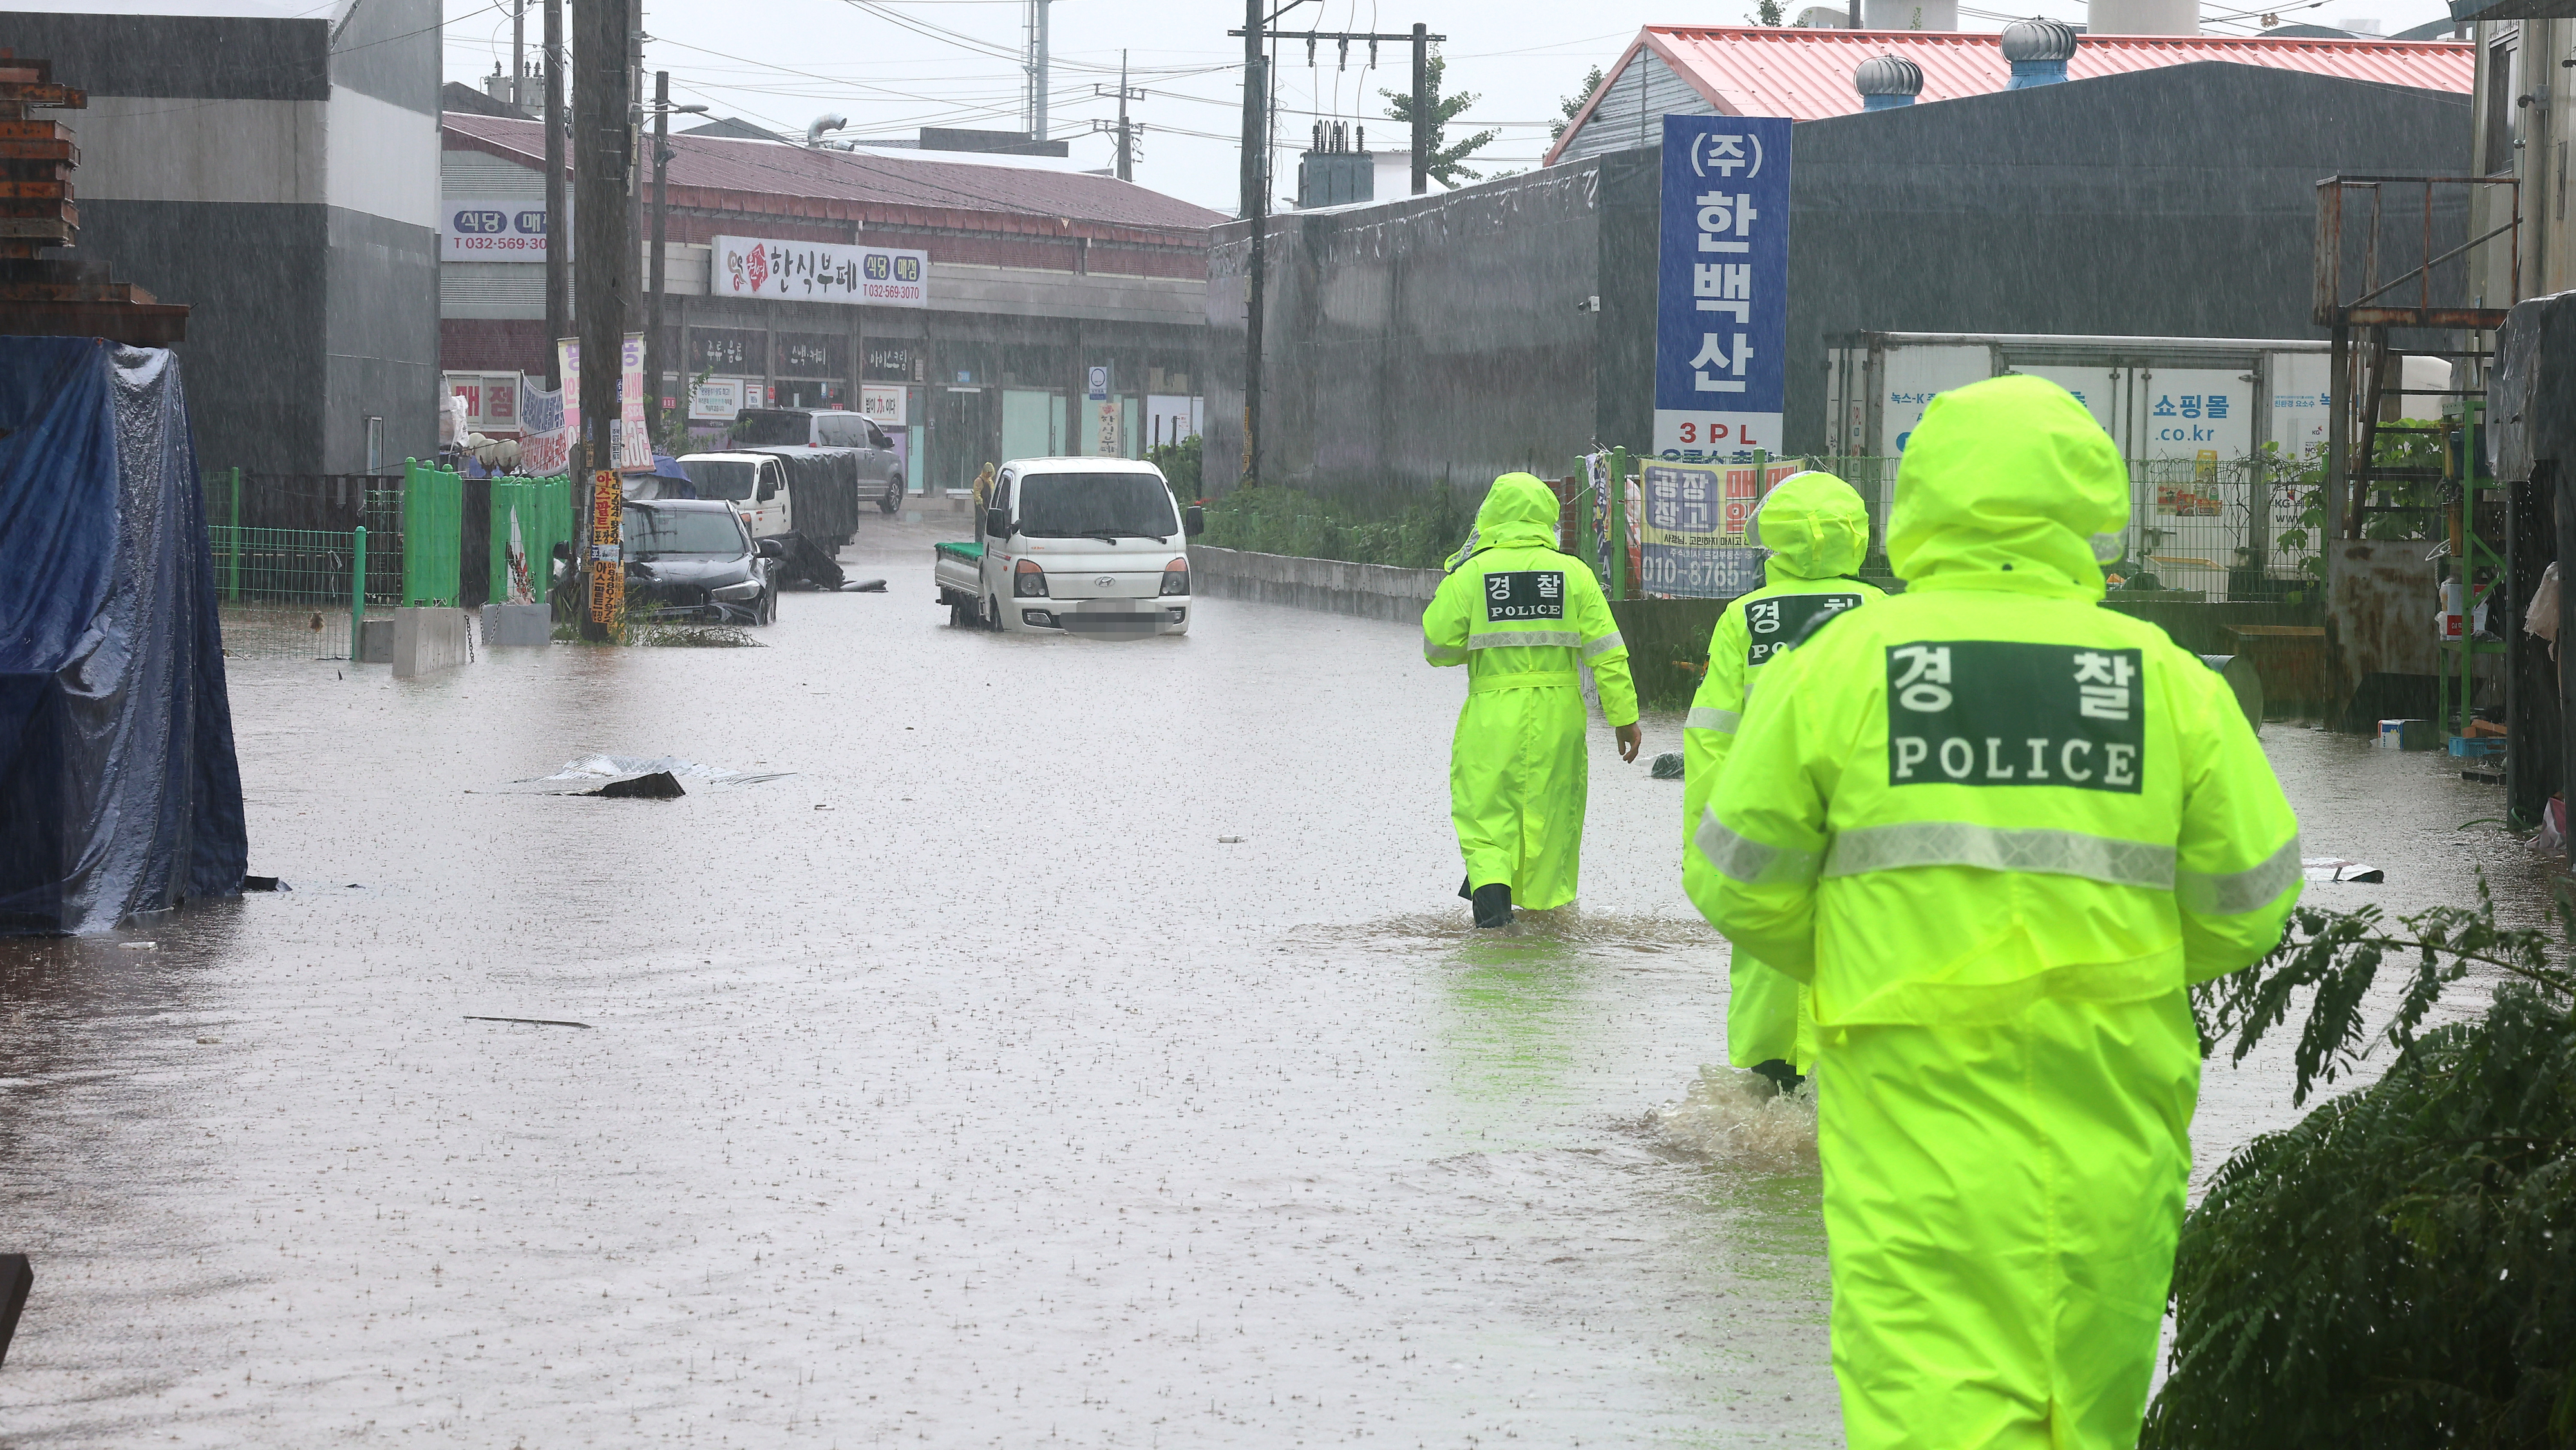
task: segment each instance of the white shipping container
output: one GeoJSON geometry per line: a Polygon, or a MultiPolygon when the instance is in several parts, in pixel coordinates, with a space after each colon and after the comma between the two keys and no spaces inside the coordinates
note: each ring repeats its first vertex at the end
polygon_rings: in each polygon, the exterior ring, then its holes
{"type": "Polygon", "coordinates": [[[2131,464],[2132,514],[2125,568],[2151,571],[2166,587],[2206,590],[2213,599],[2244,591],[2254,575],[2288,583],[2316,542],[2300,521],[2304,504],[2294,471],[2324,448],[2330,346],[2323,341],[2047,335],[1865,332],[1844,337],[1828,350],[1829,450],[1841,454],[1898,459],[1931,398],[1954,387],[2011,372],[2046,378],[2078,397],[2131,464]]]}

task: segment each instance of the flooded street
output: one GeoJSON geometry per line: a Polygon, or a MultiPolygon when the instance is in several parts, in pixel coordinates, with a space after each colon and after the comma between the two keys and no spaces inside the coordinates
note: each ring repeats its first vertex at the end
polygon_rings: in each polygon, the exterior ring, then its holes
{"type": "MultiPolygon", "coordinates": [[[[1649,716],[1645,756],[1622,766],[1596,724],[1583,908],[1497,935],[1469,931],[1447,815],[1446,749],[1464,681],[1422,665],[1413,628],[1207,598],[1187,638],[1114,644],[957,631],[931,597],[928,524],[869,528],[844,560],[889,594],[789,595],[763,649],[517,649],[414,682],[332,663],[236,662],[231,686],[256,870],[294,885],[86,939],[0,942],[0,1241],[34,1257],[37,1287],[0,1380],[0,1446],[435,1444],[1431,1445],[1838,1444],[1816,1179],[1793,1159],[1713,1162],[1662,1145],[1645,1120],[1721,1053],[1726,951],[1679,894],[1679,784],[1649,779],[1650,754],[1679,747],[1679,715],[1649,716]],[[492,793],[597,751],[792,775],[656,803],[492,793]]],[[[2482,860],[2518,919],[2540,910],[2519,846],[2493,826],[2503,791],[2460,781],[2453,763],[2275,723],[2264,738],[2302,816],[2308,852],[2382,864],[2389,884],[2310,887],[2309,901],[2408,910],[2469,897],[2482,860]]],[[[2240,1069],[2212,1064],[2197,1132],[2202,1176],[2252,1133],[2294,1120],[2280,1053],[2240,1069]]]]}

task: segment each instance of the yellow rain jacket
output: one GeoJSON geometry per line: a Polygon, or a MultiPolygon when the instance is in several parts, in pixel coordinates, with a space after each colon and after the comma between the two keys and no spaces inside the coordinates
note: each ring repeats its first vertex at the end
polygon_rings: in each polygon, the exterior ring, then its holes
{"type": "Polygon", "coordinates": [[[1479,509],[1473,534],[1423,615],[1424,656],[1434,666],[1468,665],[1469,691],[1454,732],[1451,773],[1452,812],[1470,888],[1506,882],[1517,907],[1546,910],[1575,899],[1588,788],[1586,716],[1577,662],[1592,668],[1608,724],[1631,725],[1639,715],[1625,650],[1595,576],[1581,560],[1556,549],[1557,500],[1544,483],[1525,472],[1498,477],[1479,509]]]}
{"type": "MultiPolygon", "coordinates": [[[[1848,576],[1868,552],[1869,524],[1865,504],[1849,484],[1829,473],[1810,471],[1784,478],[1763,500],[1755,522],[1755,541],[1773,552],[1765,562],[1765,584],[1728,604],[1712,632],[1706,673],[1685,720],[1684,891],[1714,921],[1716,875],[1704,856],[1689,845],[1735,736],[1752,682],[1768,661],[1788,648],[1812,621],[1884,597],[1878,588],[1848,576]]],[[[1741,1069],[1780,1059],[1804,1072],[1816,1051],[1812,1012],[1801,1007],[1805,988],[1743,950],[1732,954],[1727,1019],[1728,1061],[1741,1069]]]]}
{"type": "Polygon", "coordinates": [[[1717,877],[1712,918],[1740,949],[1810,984],[1821,1033],[1819,1136],[1833,1281],[1832,1349],[1851,1447],[2133,1447],[2142,1417],[2184,1201],[2200,1060],[2184,987],[2252,964],[2277,941],[2301,883],[2296,820],[2223,680],[2153,626],[2105,609],[2098,560],[2116,555],[2130,506],[2125,464],[2083,407],[2052,383],[2015,374],[1941,394],[1910,438],[1889,530],[1889,556],[1907,592],[1835,619],[1766,670],[1696,839],[1717,877]]]}

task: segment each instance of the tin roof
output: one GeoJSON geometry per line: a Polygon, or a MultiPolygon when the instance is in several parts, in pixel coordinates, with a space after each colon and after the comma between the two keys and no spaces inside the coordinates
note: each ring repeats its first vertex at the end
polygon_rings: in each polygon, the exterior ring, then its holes
{"type": "MultiPolygon", "coordinates": [[[[1227,219],[1223,215],[1112,177],[975,161],[923,160],[877,152],[826,151],[777,142],[671,134],[668,179],[673,204],[779,215],[960,224],[1007,231],[1159,234],[1136,238],[1163,244],[1205,245],[1204,229],[1227,219]]],[[[450,111],[441,117],[447,144],[501,156],[542,171],[544,139],[539,122],[450,111]]]]}
{"type": "MultiPolygon", "coordinates": [[[[1651,52],[1718,113],[1815,120],[1862,111],[1852,74],[1862,62],[1884,53],[1919,64],[1924,74],[1921,102],[2003,91],[2012,74],[1998,33],[1657,25],[1644,28],[1545,159],[1552,165],[1642,53],[1651,52]]],[[[2473,89],[2474,45],[2450,41],[2087,34],[2067,66],[2070,81],[2203,61],[2227,62],[2463,94],[2473,89]]]]}

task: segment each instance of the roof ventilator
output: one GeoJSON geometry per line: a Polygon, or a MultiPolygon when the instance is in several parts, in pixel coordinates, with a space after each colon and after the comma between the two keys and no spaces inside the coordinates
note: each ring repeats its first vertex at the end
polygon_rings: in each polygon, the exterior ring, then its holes
{"type": "Polygon", "coordinates": [[[1923,70],[1915,62],[1890,54],[1883,54],[1862,62],[1854,72],[1853,85],[1863,99],[1864,110],[1872,112],[1915,104],[1924,82],[1923,70]]]}
{"type": "Polygon", "coordinates": [[[2011,77],[2006,90],[2018,90],[2067,81],[2068,63],[2077,48],[2080,36],[2072,26],[2058,21],[2035,17],[2010,24],[2002,31],[2001,46],[2005,58],[2011,63],[2011,77]]]}

